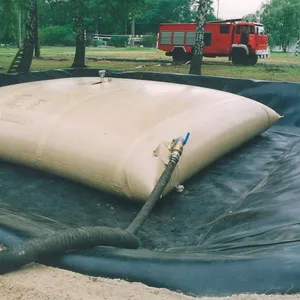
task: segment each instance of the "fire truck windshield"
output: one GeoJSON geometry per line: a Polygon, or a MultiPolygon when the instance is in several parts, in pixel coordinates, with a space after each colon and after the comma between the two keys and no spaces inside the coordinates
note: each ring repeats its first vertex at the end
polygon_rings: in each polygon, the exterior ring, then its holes
{"type": "Polygon", "coordinates": [[[256,30],[255,32],[255,26],[248,25],[244,25],[240,26],[241,25],[237,26],[236,33],[238,34],[242,33],[243,34],[255,34],[256,30]]]}
{"type": "Polygon", "coordinates": [[[255,26],[255,30],[256,34],[263,35],[265,34],[264,27],[262,26],[255,26]]]}

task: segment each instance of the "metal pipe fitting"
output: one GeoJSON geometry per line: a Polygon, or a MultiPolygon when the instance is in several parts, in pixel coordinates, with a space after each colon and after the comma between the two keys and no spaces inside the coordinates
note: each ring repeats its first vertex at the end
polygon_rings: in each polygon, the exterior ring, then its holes
{"type": "Polygon", "coordinates": [[[106,70],[99,70],[100,82],[102,83],[104,80],[104,78],[106,74],[106,70]]]}
{"type": "Polygon", "coordinates": [[[184,138],[180,137],[176,139],[173,140],[170,149],[171,152],[170,159],[171,160],[176,163],[178,162],[180,157],[182,154],[184,146],[187,142],[189,138],[190,134],[191,133],[187,133],[186,137],[184,138]]]}

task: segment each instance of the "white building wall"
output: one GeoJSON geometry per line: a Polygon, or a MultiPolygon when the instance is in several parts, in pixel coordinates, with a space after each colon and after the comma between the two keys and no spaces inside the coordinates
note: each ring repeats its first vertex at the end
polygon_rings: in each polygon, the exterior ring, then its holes
{"type": "MultiPolygon", "coordinates": [[[[294,53],[296,48],[297,39],[295,38],[287,47],[287,53],[294,53]]],[[[282,46],[276,46],[270,49],[272,50],[270,51],[275,52],[283,52],[282,46]]]]}

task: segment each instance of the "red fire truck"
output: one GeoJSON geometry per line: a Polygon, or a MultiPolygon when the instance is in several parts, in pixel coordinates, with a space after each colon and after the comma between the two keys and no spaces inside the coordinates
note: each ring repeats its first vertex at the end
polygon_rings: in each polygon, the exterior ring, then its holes
{"type": "MultiPolygon", "coordinates": [[[[233,19],[231,20],[206,22],[205,26],[204,43],[204,57],[228,57],[231,62],[235,65],[255,65],[259,58],[269,58],[268,37],[264,32],[264,25],[256,22],[243,21],[242,19],[233,19]]],[[[174,61],[188,61],[192,58],[196,35],[196,24],[188,23],[162,23],[159,28],[157,48],[166,52],[166,56],[172,56],[174,61]]]]}

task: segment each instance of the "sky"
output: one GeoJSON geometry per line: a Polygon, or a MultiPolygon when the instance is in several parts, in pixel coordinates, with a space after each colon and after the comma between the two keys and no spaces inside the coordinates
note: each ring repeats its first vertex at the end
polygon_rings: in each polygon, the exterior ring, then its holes
{"type": "MultiPolygon", "coordinates": [[[[219,17],[224,19],[224,18],[228,19],[229,18],[240,18],[247,14],[252,13],[253,13],[260,8],[262,2],[266,2],[262,0],[218,0],[220,1],[219,12],[219,17]]],[[[215,13],[217,16],[217,5],[218,1],[214,0],[214,5],[215,13]]]]}

